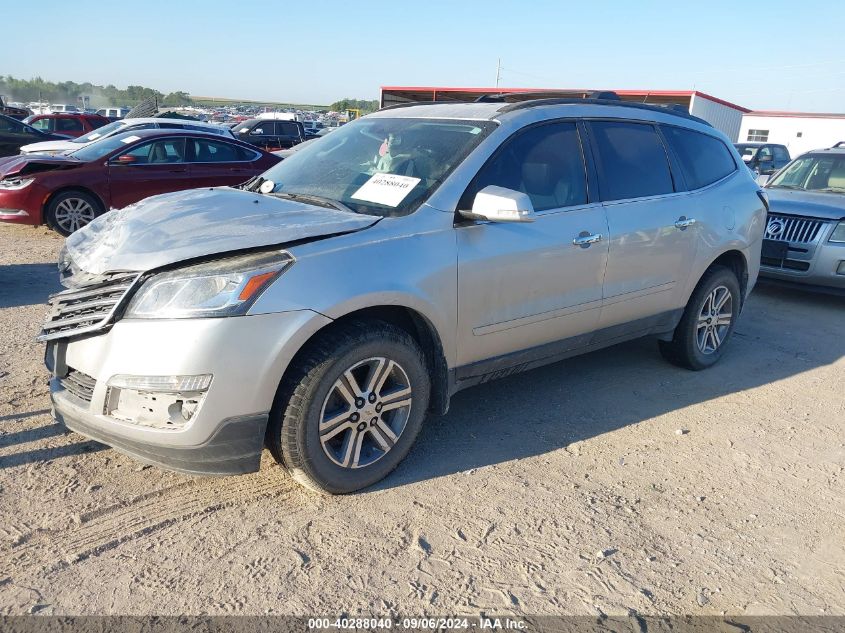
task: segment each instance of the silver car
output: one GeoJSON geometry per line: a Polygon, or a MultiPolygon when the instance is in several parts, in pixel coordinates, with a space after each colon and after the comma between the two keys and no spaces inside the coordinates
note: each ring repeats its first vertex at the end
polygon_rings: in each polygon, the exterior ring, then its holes
{"type": "Polygon", "coordinates": [[[762,252],[761,275],[779,283],[796,284],[828,292],[845,294],[845,147],[835,147],[830,149],[813,151],[797,158],[775,176],[765,187],[771,202],[762,252]]]}
{"type": "Polygon", "coordinates": [[[694,370],[710,367],[722,356],[742,307],[757,279],[767,200],[726,137],[699,119],[671,109],[601,100],[539,100],[520,103],[429,104],[385,109],[336,130],[239,188],[209,188],[159,196],[102,216],[69,238],[59,266],[67,290],[52,297],[43,331],[55,417],[69,428],[147,462],[194,474],[233,474],[255,471],[264,447],[303,485],[328,493],[354,492],[383,478],[406,456],[427,415],[445,413],[454,392],[480,383],[638,337],[654,335],[668,360],[694,370]]]}

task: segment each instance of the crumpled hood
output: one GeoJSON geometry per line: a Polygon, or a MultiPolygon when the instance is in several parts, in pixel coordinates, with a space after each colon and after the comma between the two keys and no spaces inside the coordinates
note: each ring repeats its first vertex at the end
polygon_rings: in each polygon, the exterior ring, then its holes
{"type": "Polygon", "coordinates": [[[771,212],[776,213],[838,220],[845,217],[845,194],[833,193],[822,193],[799,190],[768,188],[764,189],[769,197],[771,212]]]}
{"type": "Polygon", "coordinates": [[[93,276],[118,271],[144,271],[199,257],[244,249],[282,245],[293,241],[359,230],[379,222],[379,217],[346,212],[231,188],[212,188],[191,190],[154,196],[120,210],[107,212],[66,239],[66,257],[74,268],[93,276]]]}
{"type": "Polygon", "coordinates": [[[0,179],[12,176],[22,176],[31,173],[36,173],[55,169],[72,168],[80,166],[86,163],[60,155],[55,156],[34,154],[35,155],[22,155],[0,158],[0,179]]]}

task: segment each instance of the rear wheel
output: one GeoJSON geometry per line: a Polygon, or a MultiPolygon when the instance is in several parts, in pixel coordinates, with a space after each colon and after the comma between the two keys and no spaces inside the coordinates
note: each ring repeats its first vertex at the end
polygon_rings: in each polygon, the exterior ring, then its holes
{"type": "Polygon", "coordinates": [[[732,271],[722,266],[715,266],[707,271],[687,304],[682,318],[675,330],[672,341],[659,341],[660,351],[665,358],[674,364],[693,370],[700,370],[712,366],[721,358],[727,342],[733,333],[741,306],[741,295],[738,280],[732,271]]]}
{"type": "Polygon", "coordinates": [[[91,195],[82,191],[71,190],[59,193],[51,199],[45,210],[46,222],[51,229],[66,237],[89,223],[102,213],[103,209],[99,201],[91,195]]]}
{"type": "Polygon", "coordinates": [[[267,444],[275,458],[286,467],[298,482],[319,492],[335,494],[355,491],[379,481],[392,471],[409,451],[421,427],[428,406],[430,382],[423,355],[415,341],[403,330],[383,322],[355,323],[346,329],[322,336],[297,359],[282,384],[268,427],[267,444]]]}

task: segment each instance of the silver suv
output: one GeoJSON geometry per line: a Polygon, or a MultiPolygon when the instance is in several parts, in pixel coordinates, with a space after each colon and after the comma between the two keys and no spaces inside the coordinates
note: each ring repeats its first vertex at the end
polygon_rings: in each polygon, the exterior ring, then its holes
{"type": "Polygon", "coordinates": [[[545,100],[516,103],[437,103],[385,109],[336,130],[239,188],[207,188],[158,196],[102,216],[69,238],[59,266],[67,290],[52,297],[43,331],[56,419],[71,429],[150,463],[192,474],[235,474],[257,470],[263,446],[303,485],[329,494],[356,491],[385,477],[409,451],[428,413],[446,413],[451,395],[467,387],[637,337],[654,335],[668,360],[697,371],[719,360],[758,273],[767,201],[727,138],[700,120],[672,109],[602,100],[545,100]]]}

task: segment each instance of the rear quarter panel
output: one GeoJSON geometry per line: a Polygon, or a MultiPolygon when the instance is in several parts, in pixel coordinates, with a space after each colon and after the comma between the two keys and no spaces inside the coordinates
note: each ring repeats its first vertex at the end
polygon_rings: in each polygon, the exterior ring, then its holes
{"type": "Polygon", "coordinates": [[[760,253],[766,218],[766,209],[756,192],[760,189],[748,170],[741,165],[736,172],[722,180],[688,194],[694,206],[697,220],[698,239],[695,257],[688,282],[679,296],[679,307],[685,306],[699,281],[710,265],[722,254],[734,250],[741,252],[745,258],[748,272],[748,291],[752,289],[759,273],[760,253]]]}

